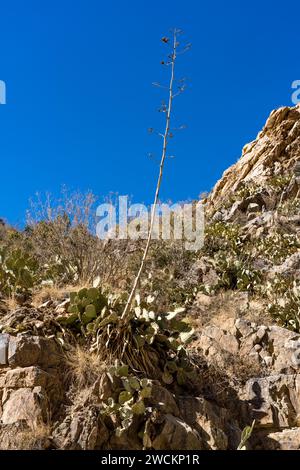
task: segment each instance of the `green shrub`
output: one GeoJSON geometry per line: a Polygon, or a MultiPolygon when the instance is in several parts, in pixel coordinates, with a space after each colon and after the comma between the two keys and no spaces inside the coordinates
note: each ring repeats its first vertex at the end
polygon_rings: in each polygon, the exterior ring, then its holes
{"type": "Polygon", "coordinates": [[[291,175],[277,175],[268,179],[268,185],[277,192],[281,192],[287,187],[291,180],[291,175]]]}
{"type": "Polygon", "coordinates": [[[270,235],[266,237],[255,240],[255,244],[253,248],[253,252],[254,256],[257,255],[270,261],[277,264],[282,262],[289,256],[297,251],[300,247],[299,239],[295,234],[281,233],[277,232],[277,233],[270,235]]]}
{"type": "Polygon", "coordinates": [[[205,254],[212,255],[220,250],[228,251],[229,250],[235,253],[239,253],[244,245],[244,240],[242,236],[240,226],[236,224],[231,224],[223,222],[213,222],[206,227],[205,236],[205,241],[203,250],[205,254]]]}
{"type": "Polygon", "coordinates": [[[250,263],[242,259],[240,259],[225,252],[219,252],[215,258],[215,267],[220,279],[220,280],[217,286],[219,288],[235,290],[236,289],[243,291],[254,292],[260,284],[262,276],[260,272],[252,267],[250,263]]]}

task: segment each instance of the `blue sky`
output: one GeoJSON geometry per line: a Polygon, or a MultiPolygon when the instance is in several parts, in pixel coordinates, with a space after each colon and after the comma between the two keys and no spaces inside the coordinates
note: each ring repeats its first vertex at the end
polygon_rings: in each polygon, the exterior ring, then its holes
{"type": "Polygon", "coordinates": [[[237,160],[244,144],[254,138],[272,109],[284,105],[291,105],[291,82],[300,78],[299,61],[299,1],[224,1],[176,0],[152,1],[48,0],[0,1],[1,26],[0,31],[1,56],[0,65],[0,79],[7,83],[7,104],[0,106],[0,152],[1,158],[0,216],[13,223],[22,224],[29,199],[36,191],[49,191],[56,195],[64,183],[72,189],[91,190],[102,197],[112,191],[132,195],[136,202],[151,203],[158,167],[160,141],[146,132],[149,127],[158,127],[163,123],[157,110],[162,97],[161,92],[150,85],[154,81],[163,81],[166,71],[160,64],[165,49],[159,39],[175,26],[184,29],[186,40],[193,43],[191,51],[179,60],[177,74],[189,78],[189,89],[175,101],[174,125],[186,124],[187,128],[174,138],[171,153],[177,157],[167,161],[161,197],[175,201],[198,197],[200,192],[210,189],[226,168],[237,160]],[[149,159],[147,152],[153,152],[157,158],[149,159]]]}

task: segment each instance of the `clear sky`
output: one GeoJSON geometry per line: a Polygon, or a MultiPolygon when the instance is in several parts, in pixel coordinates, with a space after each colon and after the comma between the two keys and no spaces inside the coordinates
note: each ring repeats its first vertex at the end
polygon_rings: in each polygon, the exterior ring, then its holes
{"type": "Polygon", "coordinates": [[[192,50],[178,61],[178,76],[189,77],[189,89],[175,101],[174,124],[186,124],[187,128],[175,137],[172,152],[176,157],[167,161],[161,196],[174,201],[197,197],[200,192],[210,189],[226,168],[237,160],[244,144],[254,138],[272,109],[284,105],[291,105],[291,83],[300,78],[299,54],[300,1],[256,0],[249,1],[151,0],[103,0],[0,0],[0,42],[1,46],[0,79],[7,83],[7,105],[0,105],[0,153],[1,157],[0,216],[14,223],[22,224],[29,199],[37,190],[58,193],[62,183],[73,189],[92,190],[101,196],[111,191],[132,195],[136,202],[151,203],[158,167],[160,140],[148,134],[147,128],[162,125],[161,116],[157,111],[162,97],[161,92],[150,85],[154,81],[163,81],[164,68],[160,64],[165,49],[159,39],[173,26],[184,29],[186,40],[193,43],[192,50]],[[150,159],[147,152],[153,152],[157,158],[150,159]]]}

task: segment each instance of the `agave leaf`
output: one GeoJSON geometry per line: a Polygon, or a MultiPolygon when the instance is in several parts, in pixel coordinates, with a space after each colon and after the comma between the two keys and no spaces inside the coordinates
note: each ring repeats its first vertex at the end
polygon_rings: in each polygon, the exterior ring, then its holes
{"type": "Polygon", "coordinates": [[[169,312],[168,311],[167,317],[166,315],[167,320],[171,320],[177,316],[177,315],[185,312],[186,310],[185,308],[181,307],[182,308],[178,308],[173,311],[169,312]]]}
{"type": "Polygon", "coordinates": [[[182,342],[186,344],[187,343],[193,338],[195,331],[194,329],[189,330],[191,331],[185,332],[180,333],[180,338],[182,342]]]}
{"type": "Polygon", "coordinates": [[[93,305],[95,306],[97,313],[97,314],[101,313],[104,308],[106,308],[107,302],[107,300],[105,296],[101,294],[100,295],[97,299],[93,301],[93,305]]]}

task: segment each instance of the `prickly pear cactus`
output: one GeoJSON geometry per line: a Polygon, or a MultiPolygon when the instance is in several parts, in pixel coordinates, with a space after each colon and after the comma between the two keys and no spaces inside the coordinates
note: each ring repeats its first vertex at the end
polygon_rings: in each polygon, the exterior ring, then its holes
{"type": "Polygon", "coordinates": [[[92,287],[93,288],[84,288],[76,292],[70,292],[70,306],[68,311],[68,315],[65,315],[58,317],[57,321],[64,325],[69,326],[77,327],[81,328],[86,326],[92,322],[103,313],[103,309],[107,306],[107,299],[100,289],[92,287]]]}
{"type": "Polygon", "coordinates": [[[0,290],[7,295],[11,295],[15,293],[24,292],[31,290],[38,279],[38,263],[34,258],[18,249],[11,252],[9,252],[3,248],[0,252],[0,290]]]}

